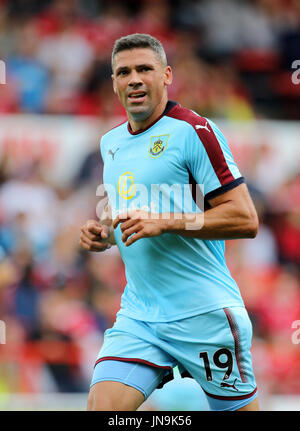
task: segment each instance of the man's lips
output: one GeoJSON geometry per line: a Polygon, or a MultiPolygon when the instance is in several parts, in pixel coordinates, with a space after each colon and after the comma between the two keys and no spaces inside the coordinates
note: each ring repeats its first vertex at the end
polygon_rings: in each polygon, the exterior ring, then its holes
{"type": "Polygon", "coordinates": [[[132,102],[141,102],[145,100],[147,93],[144,91],[137,91],[135,92],[130,92],[128,95],[128,99],[132,102]]]}

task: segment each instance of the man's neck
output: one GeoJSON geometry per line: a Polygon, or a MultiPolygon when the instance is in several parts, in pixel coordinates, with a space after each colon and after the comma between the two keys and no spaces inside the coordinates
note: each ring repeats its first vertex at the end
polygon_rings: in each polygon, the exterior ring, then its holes
{"type": "Polygon", "coordinates": [[[138,121],[131,117],[133,116],[128,115],[128,121],[132,132],[137,132],[146,128],[157,120],[163,113],[166,107],[168,100],[167,96],[162,99],[162,100],[156,107],[150,116],[144,120],[138,121]]]}

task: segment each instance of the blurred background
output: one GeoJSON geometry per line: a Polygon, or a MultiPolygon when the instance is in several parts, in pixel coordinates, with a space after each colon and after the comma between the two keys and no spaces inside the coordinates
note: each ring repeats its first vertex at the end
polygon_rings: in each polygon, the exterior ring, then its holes
{"type": "MultiPolygon", "coordinates": [[[[99,151],[99,141],[102,134],[123,119],[125,113],[112,92],[110,58],[113,42],[123,35],[136,32],[150,33],[162,41],[174,73],[174,82],[169,90],[169,98],[214,120],[225,134],[256,205],[260,220],[260,229],[256,239],[227,241],[227,261],[232,274],[239,286],[253,324],[254,335],[252,353],[262,408],[266,410],[300,410],[300,343],[300,268],[300,88],[292,64],[300,58],[300,2],[296,0],[207,0],[200,1],[128,0],[0,0],[0,59],[6,63],[6,84],[0,85],[0,317],[6,328],[6,344],[0,344],[0,410],[84,410],[95,358],[101,346],[105,329],[113,325],[126,281],[122,262],[116,246],[102,254],[81,252],[78,244],[81,226],[87,219],[96,217],[97,187],[102,182],[102,163],[99,151]]],[[[176,379],[155,392],[141,410],[206,410],[207,405],[200,388],[190,379],[180,379],[176,379]]]]}

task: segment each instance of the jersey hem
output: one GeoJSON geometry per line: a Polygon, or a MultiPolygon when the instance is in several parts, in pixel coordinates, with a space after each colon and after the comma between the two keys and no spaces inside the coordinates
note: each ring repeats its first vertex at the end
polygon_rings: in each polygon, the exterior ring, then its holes
{"type": "Polygon", "coordinates": [[[245,308],[244,302],[240,301],[234,301],[236,302],[231,302],[213,305],[209,307],[202,308],[198,308],[193,311],[189,311],[185,313],[177,314],[176,316],[170,315],[172,316],[162,316],[156,319],[150,318],[147,316],[139,314],[133,311],[132,312],[121,308],[116,315],[124,315],[130,318],[147,322],[170,322],[180,320],[198,315],[208,313],[220,309],[231,307],[241,307],[245,308]]]}

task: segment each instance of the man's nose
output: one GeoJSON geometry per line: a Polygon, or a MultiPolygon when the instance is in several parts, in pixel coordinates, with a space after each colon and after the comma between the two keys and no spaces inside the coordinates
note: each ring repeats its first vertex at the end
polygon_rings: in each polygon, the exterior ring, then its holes
{"type": "Polygon", "coordinates": [[[137,71],[133,70],[131,73],[130,78],[128,85],[133,86],[135,86],[143,84],[143,83],[139,74],[137,71]]]}

